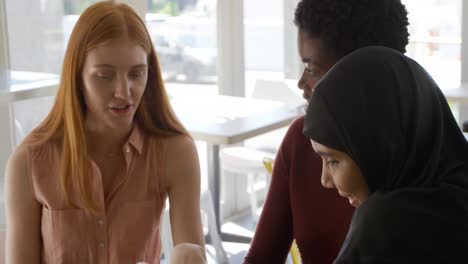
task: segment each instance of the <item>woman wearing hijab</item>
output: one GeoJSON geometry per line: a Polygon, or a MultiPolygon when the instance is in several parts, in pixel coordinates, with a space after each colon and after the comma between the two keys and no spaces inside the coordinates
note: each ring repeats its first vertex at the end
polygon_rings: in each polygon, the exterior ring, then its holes
{"type": "Polygon", "coordinates": [[[442,93],[436,84],[423,68],[411,59],[391,49],[382,47],[366,47],[358,50],[345,57],[332,68],[318,84],[309,104],[304,125],[304,135],[311,139],[312,147],[322,157],[323,167],[321,180],[324,187],[335,189],[356,208],[348,234],[335,263],[459,263],[467,260],[466,253],[468,246],[468,144],[456,122],[442,93]]]}

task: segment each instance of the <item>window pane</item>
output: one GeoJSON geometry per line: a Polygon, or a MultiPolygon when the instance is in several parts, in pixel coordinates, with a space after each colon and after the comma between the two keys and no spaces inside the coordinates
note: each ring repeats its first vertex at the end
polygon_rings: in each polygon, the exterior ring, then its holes
{"type": "Polygon", "coordinates": [[[442,89],[458,87],[460,83],[461,61],[461,0],[403,0],[409,13],[410,27],[410,43],[407,48],[407,54],[416,60],[425,67],[442,89]]]}
{"type": "MultiPolygon", "coordinates": [[[[246,84],[246,95],[250,97],[279,101],[291,104],[300,104],[304,102],[298,90],[294,85],[285,81],[285,40],[285,23],[294,23],[290,20],[285,21],[284,16],[285,0],[258,0],[254,1],[244,1],[245,70],[246,84]],[[268,6],[268,12],[258,12],[266,7],[264,6],[268,6]]],[[[294,51],[290,53],[297,57],[296,47],[294,47],[294,51]]]]}
{"type": "Polygon", "coordinates": [[[216,0],[150,0],[148,3],[148,12],[146,16],[146,23],[156,49],[166,85],[170,94],[205,93],[217,94],[218,90],[216,84],[217,80],[216,71],[217,50],[216,37],[216,0]]]}
{"type": "Polygon", "coordinates": [[[6,0],[7,27],[10,62],[10,66],[11,70],[19,71],[60,73],[64,53],[71,31],[75,24],[80,13],[91,4],[95,2],[94,0],[39,0],[35,1],[27,0],[6,0]]]}

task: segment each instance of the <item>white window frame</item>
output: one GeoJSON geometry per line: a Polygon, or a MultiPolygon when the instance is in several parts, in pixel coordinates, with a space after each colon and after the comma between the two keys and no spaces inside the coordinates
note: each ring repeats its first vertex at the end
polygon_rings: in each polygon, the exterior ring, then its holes
{"type": "Polygon", "coordinates": [[[461,82],[468,82],[468,2],[466,1],[462,1],[461,6],[462,4],[462,12],[460,24],[461,22],[461,34],[462,38],[461,47],[461,82]]]}
{"type": "Polygon", "coordinates": [[[6,162],[12,150],[11,137],[10,115],[9,104],[5,97],[3,92],[6,88],[8,80],[8,75],[7,71],[9,68],[8,47],[6,21],[6,13],[4,0],[0,0],[0,122],[2,122],[0,133],[0,146],[2,146],[0,149],[0,187],[4,188],[3,187],[3,177],[5,169],[6,162]]]}
{"type": "MultiPolygon", "coordinates": [[[[461,26],[461,33],[462,37],[461,48],[461,83],[468,83],[468,1],[462,1],[461,6],[462,4],[461,26]]],[[[458,119],[462,124],[464,121],[468,121],[468,104],[459,104],[458,109],[459,114],[458,119]]]]}
{"type": "Polygon", "coordinates": [[[244,34],[243,11],[243,0],[217,0],[217,45],[218,49],[217,64],[217,70],[219,94],[226,95],[238,96],[245,97],[245,75],[244,58],[245,54],[244,49],[244,34]]]}

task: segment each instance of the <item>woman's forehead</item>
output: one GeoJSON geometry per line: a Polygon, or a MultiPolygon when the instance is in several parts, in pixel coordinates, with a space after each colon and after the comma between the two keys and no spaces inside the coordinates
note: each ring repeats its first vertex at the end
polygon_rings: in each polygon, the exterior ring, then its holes
{"type": "Polygon", "coordinates": [[[93,49],[88,52],[86,60],[92,65],[102,65],[125,66],[132,66],[136,65],[147,64],[147,54],[143,47],[133,42],[129,41],[119,41],[113,43],[101,45],[93,49]]]}

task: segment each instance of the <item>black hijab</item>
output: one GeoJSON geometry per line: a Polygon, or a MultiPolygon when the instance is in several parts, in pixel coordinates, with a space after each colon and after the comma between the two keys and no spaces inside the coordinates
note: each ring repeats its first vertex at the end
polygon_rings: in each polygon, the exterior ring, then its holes
{"type": "MultiPolygon", "coordinates": [[[[304,135],[323,145],[347,153],[359,166],[368,185],[371,196],[355,212],[348,236],[335,263],[406,263],[412,261],[431,263],[445,263],[463,256],[468,249],[468,144],[454,118],[444,96],[437,85],[422,67],[413,60],[394,50],[382,47],[368,47],[356,51],[340,60],[317,85],[308,107],[304,125],[304,135]]],[[[464,262],[468,263],[466,256],[464,262]]]]}

